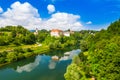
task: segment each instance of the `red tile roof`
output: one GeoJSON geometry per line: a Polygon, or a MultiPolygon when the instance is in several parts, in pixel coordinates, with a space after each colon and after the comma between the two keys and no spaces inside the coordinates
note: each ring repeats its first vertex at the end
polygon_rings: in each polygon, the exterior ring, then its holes
{"type": "Polygon", "coordinates": [[[56,29],[52,29],[51,32],[62,32],[62,30],[56,29]]]}

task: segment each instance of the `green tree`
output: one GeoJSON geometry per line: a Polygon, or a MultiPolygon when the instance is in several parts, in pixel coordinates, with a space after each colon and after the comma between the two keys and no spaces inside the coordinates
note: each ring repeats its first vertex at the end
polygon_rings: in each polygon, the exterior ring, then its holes
{"type": "Polygon", "coordinates": [[[80,60],[73,60],[73,63],[67,69],[67,73],[66,71],[65,76],[66,80],[73,80],[73,76],[74,78],[74,80],[91,80],[89,79],[94,78],[96,80],[119,80],[120,78],[120,46],[120,20],[116,21],[109,26],[107,30],[102,30],[98,32],[93,35],[87,33],[87,31],[81,31],[83,32],[81,33],[86,35],[80,43],[81,43],[81,48],[82,52],[79,54],[80,60]],[[77,76],[75,74],[77,73],[80,72],[77,76]],[[77,68],[79,69],[81,70],[77,70],[77,68]],[[71,72],[73,72],[72,74],[71,76],[71,72]],[[73,65],[74,62],[74,67],[73,65]]]}
{"type": "Polygon", "coordinates": [[[6,57],[6,61],[8,62],[12,62],[17,60],[17,58],[16,54],[12,52],[13,53],[8,53],[6,57]]]}
{"type": "Polygon", "coordinates": [[[26,34],[25,40],[25,44],[34,44],[36,41],[35,35],[31,33],[27,35],[26,34]]]}

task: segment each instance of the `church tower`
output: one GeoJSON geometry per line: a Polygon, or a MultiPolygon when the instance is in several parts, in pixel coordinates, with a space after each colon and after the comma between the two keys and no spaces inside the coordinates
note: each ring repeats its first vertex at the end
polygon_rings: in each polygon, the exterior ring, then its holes
{"type": "Polygon", "coordinates": [[[38,35],[38,29],[37,27],[34,33],[36,35],[38,35]]]}

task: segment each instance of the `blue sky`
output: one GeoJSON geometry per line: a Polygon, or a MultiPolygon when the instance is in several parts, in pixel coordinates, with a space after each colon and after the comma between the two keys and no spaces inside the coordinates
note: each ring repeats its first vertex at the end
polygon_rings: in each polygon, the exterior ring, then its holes
{"type": "Polygon", "coordinates": [[[33,29],[37,27],[37,28],[42,29],[51,29],[56,28],[65,30],[68,29],[79,30],[84,29],[88,29],[99,30],[103,28],[107,28],[108,25],[116,20],[120,18],[120,0],[16,0],[0,0],[0,24],[1,26],[10,25],[22,25],[27,28],[29,29],[33,29]],[[13,7],[11,6],[14,5],[13,7]],[[23,16],[23,21],[22,19],[23,16]],[[48,7],[49,5],[49,9],[48,7]],[[16,3],[18,4],[15,4],[16,3]]]}

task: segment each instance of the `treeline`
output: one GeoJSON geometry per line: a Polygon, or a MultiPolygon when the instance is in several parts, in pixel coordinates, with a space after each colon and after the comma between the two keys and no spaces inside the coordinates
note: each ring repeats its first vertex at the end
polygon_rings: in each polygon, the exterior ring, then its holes
{"type": "MultiPolygon", "coordinates": [[[[79,45],[79,41],[80,39],[75,38],[72,34],[70,37],[62,36],[58,38],[53,37],[49,36],[47,36],[43,42],[45,44],[49,46],[49,48],[53,50],[54,49],[58,49],[56,48],[61,49],[62,49],[73,46],[79,47],[80,43],[79,45]]],[[[78,36],[79,36],[79,35],[78,34],[78,36]]]]}
{"type": "Polygon", "coordinates": [[[64,76],[65,76],[66,80],[119,80],[120,78],[120,20],[119,20],[117,21],[116,21],[109,26],[107,30],[102,30],[94,35],[89,35],[80,42],[81,45],[80,46],[82,51],[79,56],[74,58],[72,63],[69,67],[68,65],[67,71],[64,76]]]}
{"type": "Polygon", "coordinates": [[[72,35],[70,37],[62,36],[57,38],[55,37],[51,37],[50,33],[51,32],[46,30],[42,29],[44,30],[39,30],[37,35],[33,35],[35,34],[32,32],[31,32],[23,27],[19,25],[17,26],[8,26],[0,28],[0,46],[13,45],[15,45],[19,46],[23,44],[26,45],[31,44],[35,44],[36,42],[48,45],[51,47],[49,48],[55,48],[64,47],[62,48],[75,45],[79,46],[80,42],[80,40],[86,38],[86,36],[92,33],[92,34],[96,33],[96,31],[88,30],[83,30],[79,32],[74,32],[74,34],[70,34],[72,35]]]}
{"type": "Polygon", "coordinates": [[[33,33],[21,26],[8,26],[0,28],[0,46],[10,45],[13,44],[17,45],[26,44],[34,44],[36,41],[35,35],[33,33]]]}
{"type": "Polygon", "coordinates": [[[37,41],[38,42],[49,46],[49,48],[53,50],[54,49],[58,49],[56,48],[61,49],[72,46],[74,46],[78,48],[79,48],[80,44],[80,40],[84,39],[85,38],[90,34],[95,35],[93,34],[97,32],[98,31],[89,30],[75,31],[73,35],[72,33],[69,37],[63,36],[57,37],[57,38],[53,36],[54,37],[51,37],[50,32],[51,31],[41,30],[39,32],[38,30],[38,35],[36,35],[37,41]]]}

